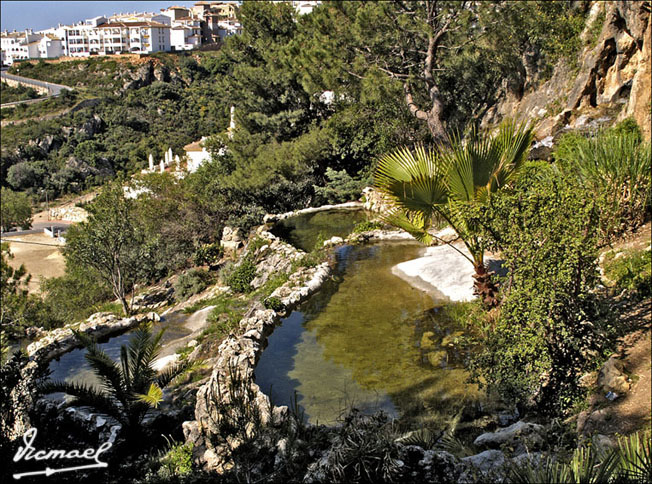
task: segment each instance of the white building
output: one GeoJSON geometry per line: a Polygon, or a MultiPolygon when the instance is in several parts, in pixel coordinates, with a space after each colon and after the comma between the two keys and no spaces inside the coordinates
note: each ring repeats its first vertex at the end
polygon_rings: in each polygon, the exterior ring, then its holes
{"type": "Polygon", "coordinates": [[[183,147],[186,154],[187,160],[187,170],[190,174],[194,172],[205,162],[211,161],[211,155],[203,145],[203,141],[207,138],[203,137],[200,141],[193,142],[183,147]]]}
{"type": "Polygon", "coordinates": [[[64,48],[66,55],[77,57],[83,57],[96,54],[105,55],[124,53],[149,53],[170,50],[170,26],[161,23],[150,21],[125,21],[105,22],[100,19],[92,19],[94,23],[89,23],[63,27],[65,35],[64,48]]]}
{"type": "Polygon", "coordinates": [[[61,40],[55,34],[48,34],[34,33],[31,29],[24,32],[10,32],[4,31],[0,37],[0,47],[2,51],[2,63],[5,65],[11,65],[15,60],[19,60],[41,58],[51,58],[60,56],[63,52],[63,45],[61,40]]]}

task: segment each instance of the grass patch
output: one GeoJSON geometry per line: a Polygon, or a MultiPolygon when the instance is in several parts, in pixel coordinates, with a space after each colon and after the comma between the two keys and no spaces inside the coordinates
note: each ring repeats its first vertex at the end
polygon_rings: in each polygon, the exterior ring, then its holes
{"type": "Polygon", "coordinates": [[[626,290],[634,292],[643,298],[652,295],[652,253],[649,249],[645,250],[637,249],[639,250],[627,250],[617,254],[613,251],[608,252],[605,256],[604,263],[603,262],[605,277],[613,283],[613,287],[619,290],[626,290]]]}

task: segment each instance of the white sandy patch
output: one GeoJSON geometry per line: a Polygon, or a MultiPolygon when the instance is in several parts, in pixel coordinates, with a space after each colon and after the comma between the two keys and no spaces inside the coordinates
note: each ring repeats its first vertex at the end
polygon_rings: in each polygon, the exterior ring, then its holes
{"type": "MultiPolygon", "coordinates": [[[[474,271],[473,264],[452,247],[448,245],[427,248],[423,257],[400,263],[392,268],[392,272],[414,286],[427,292],[436,294],[441,293],[453,302],[469,301],[475,298],[473,291],[473,277],[474,271]]],[[[470,257],[466,248],[457,248],[470,257]]]]}

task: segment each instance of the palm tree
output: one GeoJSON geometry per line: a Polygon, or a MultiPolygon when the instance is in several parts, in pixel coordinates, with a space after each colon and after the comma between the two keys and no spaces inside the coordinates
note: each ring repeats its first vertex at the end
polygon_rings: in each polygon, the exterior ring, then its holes
{"type": "Polygon", "coordinates": [[[475,271],[474,280],[475,293],[490,307],[496,304],[496,287],[484,263],[485,246],[476,226],[463,215],[466,207],[486,204],[492,195],[510,183],[523,165],[533,139],[532,129],[523,125],[517,126],[512,122],[503,122],[495,136],[473,134],[470,140],[464,142],[458,137],[452,137],[447,146],[440,145],[435,149],[418,146],[413,150],[403,148],[381,157],[375,175],[375,186],[393,203],[393,209],[384,218],[390,223],[408,232],[424,244],[431,244],[434,236],[428,232],[434,221],[443,220],[453,228],[463,241],[471,256],[458,251],[473,264],[475,271]]]}
{"type": "Polygon", "coordinates": [[[103,414],[110,416],[120,423],[127,434],[132,436],[140,426],[148,411],[157,407],[162,400],[163,390],[169,384],[188,367],[187,363],[176,365],[162,372],[157,372],[151,365],[157,357],[161,347],[160,342],[164,329],[152,336],[151,324],[147,323],[137,329],[128,344],[121,347],[120,362],[114,362],[97,344],[94,340],[80,333],[75,333],[87,349],[86,358],[101,383],[101,387],[79,383],[60,381],[45,382],[39,389],[45,394],[59,392],[63,392],[75,397],[66,403],[67,407],[73,406],[90,407],[103,414]]]}

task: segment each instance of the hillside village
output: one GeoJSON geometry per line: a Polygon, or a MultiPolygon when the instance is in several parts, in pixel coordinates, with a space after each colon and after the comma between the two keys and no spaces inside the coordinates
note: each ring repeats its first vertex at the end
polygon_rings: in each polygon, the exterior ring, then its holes
{"type": "MultiPolygon", "coordinates": [[[[237,4],[233,2],[199,1],[191,8],[171,6],[157,13],[137,12],[121,13],[87,19],[72,25],[61,25],[37,32],[30,29],[23,32],[12,32],[4,31],[0,34],[2,66],[11,66],[15,60],[36,59],[50,59],[62,57],[85,57],[93,55],[109,55],[125,53],[145,54],[170,51],[186,51],[221,42],[228,36],[241,33],[242,25],[237,21],[236,12],[237,4]]],[[[289,0],[299,15],[310,13],[320,2],[316,0],[289,0]]]]}

